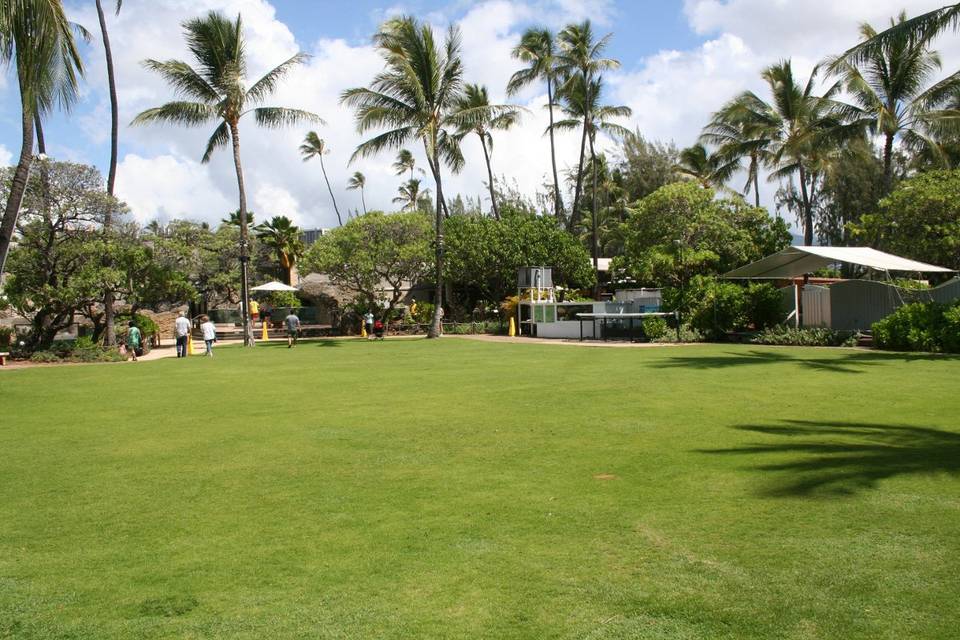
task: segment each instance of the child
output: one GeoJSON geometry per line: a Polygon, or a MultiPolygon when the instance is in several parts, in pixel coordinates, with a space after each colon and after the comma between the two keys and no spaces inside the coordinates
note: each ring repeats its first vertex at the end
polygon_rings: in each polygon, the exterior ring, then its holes
{"type": "Polygon", "coordinates": [[[131,353],[133,361],[138,361],[138,355],[142,355],[142,335],[138,327],[135,326],[135,322],[131,320],[128,325],[129,329],[128,330],[126,343],[129,351],[131,353]]]}
{"type": "Polygon", "coordinates": [[[216,327],[210,320],[208,316],[204,315],[200,318],[202,322],[200,329],[201,329],[206,348],[206,356],[211,357],[213,356],[212,348],[214,343],[216,342],[216,327]]]}

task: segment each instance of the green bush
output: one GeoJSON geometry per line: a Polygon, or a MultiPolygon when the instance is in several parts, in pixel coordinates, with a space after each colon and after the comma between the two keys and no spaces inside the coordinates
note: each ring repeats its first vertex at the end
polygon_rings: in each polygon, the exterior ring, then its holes
{"type": "Polygon", "coordinates": [[[33,353],[30,357],[30,362],[41,363],[58,363],[63,361],[63,359],[53,351],[39,351],[33,353]]]}
{"type": "Polygon", "coordinates": [[[644,335],[651,341],[655,341],[665,336],[669,329],[668,325],[665,319],[660,317],[644,318],[641,323],[644,335]]]}
{"type": "Polygon", "coordinates": [[[0,326],[0,349],[8,349],[13,339],[14,333],[14,328],[7,326],[0,326]]]}
{"type": "Polygon", "coordinates": [[[752,283],[747,287],[746,300],[746,307],[745,311],[748,324],[756,330],[762,330],[776,325],[783,321],[785,315],[783,295],[776,287],[768,283],[752,283]]]}
{"type": "Polygon", "coordinates": [[[872,325],[873,336],[875,345],[882,349],[909,351],[950,352],[960,352],[960,301],[949,306],[933,302],[919,302],[901,306],[888,316],[872,325]]]}
{"type": "Polygon", "coordinates": [[[432,320],[434,310],[434,306],[432,303],[424,302],[417,302],[415,313],[410,314],[414,323],[421,324],[429,324],[432,320]]]}
{"type": "Polygon", "coordinates": [[[275,308],[283,308],[288,307],[297,308],[301,306],[301,302],[295,293],[290,291],[274,291],[268,296],[265,301],[275,308]]]}
{"type": "Polygon", "coordinates": [[[859,336],[858,332],[840,331],[824,328],[796,328],[780,325],[765,329],[751,339],[754,344],[792,346],[845,346],[849,347],[856,346],[859,336]]]}
{"type": "Polygon", "coordinates": [[[748,320],[747,313],[747,296],[745,288],[735,283],[713,280],[706,280],[702,285],[703,290],[696,307],[691,310],[689,322],[692,328],[714,339],[722,338],[729,331],[746,328],[748,320]]]}
{"type": "MultiPolygon", "coordinates": [[[[137,313],[132,316],[133,321],[140,330],[142,335],[142,342],[145,344],[149,343],[149,339],[153,336],[159,333],[159,326],[148,316],[137,313]]],[[[118,314],[116,318],[116,334],[118,343],[125,343],[131,317],[128,313],[126,314],[118,314]]]]}

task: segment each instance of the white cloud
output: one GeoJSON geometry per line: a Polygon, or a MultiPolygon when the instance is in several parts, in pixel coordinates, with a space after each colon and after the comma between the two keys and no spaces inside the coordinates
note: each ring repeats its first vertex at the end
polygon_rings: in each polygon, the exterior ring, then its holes
{"type": "Polygon", "coordinates": [[[13,158],[13,154],[4,146],[0,144],[0,166],[11,166],[13,158]]]}

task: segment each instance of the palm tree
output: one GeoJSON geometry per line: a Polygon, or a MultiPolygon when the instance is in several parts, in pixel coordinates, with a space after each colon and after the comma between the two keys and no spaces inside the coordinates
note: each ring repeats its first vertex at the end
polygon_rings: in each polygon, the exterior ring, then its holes
{"type": "Polygon", "coordinates": [[[753,190],[756,207],[760,207],[759,180],[760,167],[767,161],[770,141],[766,133],[775,127],[774,121],[766,111],[756,112],[751,110],[750,105],[742,105],[735,99],[713,115],[701,134],[700,139],[703,143],[712,144],[718,147],[716,155],[732,163],[739,167],[742,160],[747,159],[747,180],[743,189],[744,196],[753,190]]]}
{"type": "MultiPolygon", "coordinates": [[[[411,151],[407,149],[401,149],[398,153],[396,159],[392,166],[395,172],[395,175],[399,176],[409,171],[411,181],[414,177],[414,172],[416,164],[416,161],[411,151]]],[[[424,173],[422,169],[417,170],[422,174],[424,173]]]]}
{"type": "MultiPolygon", "coordinates": [[[[221,219],[221,223],[225,225],[235,226],[239,228],[241,225],[241,218],[240,211],[238,210],[229,213],[227,218],[221,219]]],[[[255,227],[255,213],[252,211],[247,211],[246,216],[246,225],[249,231],[255,227]]]]}
{"type": "Polygon", "coordinates": [[[416,210],[420,203],[421,199],[429,193],[429,189],[421,189],[421,180],[412,178],[400,185],[398,192],[398,196],[392,199],[392,203],[397,203],[402,205],[401,210],[416,210]]]}
{"type": "Polygon", "coordinates": [[[275,216],[269,221],[261,224],[256,227],[258,237],[266,246],[271,248],[275,251],[280,265],[283,271],[284,281],[287,285],[292,285],[292,269],[303,253],[304,245],[300,238],[301,231],[290,219],[284,216],[275,216]]]}
{"type": "Polygon", "coordinates": [[[814,96],[813,91],[818,73],[816,68],[804,86],[798,85],[794,78],[790,61],[782,61],[765,69],[761,75],[768,84],[772,98],[770,105],[749,90],[736,97],[721,110],[734,122],[747,122],[750,130],[756,132],[757,138],[767,140],[765,163],[773,169],[770,180],[797,176],[800,186],[805,245],[813,244],[813,205],[818,174],[831,153],[845,142],[863,135],[864,125],[857,110],[835,100],[834,96],[842,89],[842,83],[838,82],[829,87],[823,96],[814,96]]]}
{"type": "MultiPolygon", "coordinates": [[[[925,41],[912,39],[908,31],[894,31],[883,47],[873,49],[855,65],[842,55],[828,60],[829,69],[843,80],[847,92],[851,94],[864,113],[871,130],[883,137],[884,193],[890,192],[892,177],[892,160],[894,141],[899,137],[908,149],[918,152],[925,147],[930,157],[942,156],[942,148],[937,139],[926,134],[932,130],[948,128],[960,118],[960,114],[949,108],[949,100],[960,93],[960,70],[929,87],[928,82],[932,74],[941,68],[941,60],[936,52],[929,49],[925,41]]],[[[865,23],[860,28],[862,39],[868,41],[878,36],[876,29],[865,23]]],[[[904,11],[896,20],[891,20],[891,28],[908,21],[904,11]]]]}
{"type": "Polygon", "coordinates": [[[360,190],[362,205],[364,214],[367,213],[364,196],[365,178],[364,174],[356,170],[348,181],[348,190],[360,190]]]}
{"type": "MultiPolygon", "coordinates": [[[[599,250],[597,232],[597,201],[598,183],[595,144],[597,133],[602,131],[608,134],[623,137],[630,135],[629,130],[613,121],[614,119],[628,117],[633,113],[628,106],[617,106],[603,105],[601,101],[603,84],[601,75],[589,82],[585,81],[585,75],[578,74],[565,83],[560,95],[562,102],[562,110],[566,118],[555,123],[553,127],[563,130],[572,130],[581,125],[589,143],[590,159],[592,167],[592,226],[593,230],[591,248],[595,271],[599,274],[599,250]]],[[[578,208],[571,211],[571,231],[576,228],[580,216],[578,208]]],[[[577,185],[582,185],[582,164],[576,174],[577,185]]]]}
{"type": "Polygon", "coordinates": [[[443,290],[443,212],[442,167],[444,163],[456,172],[463,166],[463,158],[456,140],[448,131],[459,127],[466,121],[454,112],[462,90],[463,69],[460,54],[461,39],[457,27],[450,27],[442,47],[435,39],[432,27],[408,16],[392,19],[382,24],[373,41],[385,62],[385,69],[374,78],[369,88],[354,88],[343,92],[342,102],[355,109],[358,131],[362,133],[374,129],[388,129],[358,146],[352,157],[370,156],[390,148],[402,148],[405,143],[417,138],[423,144],[427,162],[434,179],[437,196],[435,222],[436,287],[435,310],[428,337],[439,337],[443,290]]]}
{"type": "Polygon", "coordinates": [[[597,96],[590,94],[595,88],[598,92],[602,85],[598,79],[603,70],[619,68],[620,64],[618,60],[602,57],[612,35],[608,34],[598,40],[595,40],[591,23],[587,20],[582,23],[567,26],[557,35],[561,50],[556,63],[556,72],[564,81],[559,93],[569,96],[579,91],[586,92],[581,99],[586,108],[582,115],[582,130],[579,161],[573,204],[568,228],[572,230],[576,223],[582,188],[583,171],[588,131],[592,117],[590,110],[597,102],[597,96]]]}
{"type": "Polygon", "coordinates": [[[4,0],[0,5],[0,63],[15,65],[20,95],[22,140],[20,156],[12,180],[0,227],[0,272],[2,274],[15,229],[33,158],[34,123],[57,107],[68,110],[78,96],[78,79],[83,73],[83,64],[74,40],[73,25],[67,20],[61,0],[4,0]]]}
{"type": "Polygon", "coordinates": [[[703,144],[698,143],[680,151],[678,163],[674,166],[677,172],[688,179],[696,180],[703,188],[714,189],[726,189],[725,184],[739,167],[739,159],[732,160],[719,153],[710,153],[703,144]]]}
{"type": "Polygon", "coordinates": [[[494,217],[500,219],[490,158],[493,144],[491,131],[496,130],[507,130],[517,123],[520,112],[519,108],[509,105],[494,106],[490,104],[486,87],[468,83],[464,88],[464,92],[457,102],[457,109],[465,119],[457,131],[457,135],[460,139],[473,132],[479,137],[483,151],[488,175],[488,184],[494,217]]]}
{"type": "MultiPolygon", "coordinates": [[[[107,183],[107,192],[110,196],[114,196],[114,190],[118,158],[118,130],[119,114],[117,93],[112,51],[104,13],[101,0],[96,0],[95,4],[98,16],[104,48],[110,100],[111,106],[111,151],[107,183]]],[[[105,326],[104,341],[106,345],[112,345],[115,341],[114,308],[113,289],[107,288],[104,293],[104,320],[105,326]]],[[[108,209],[104,219],[104,228],[109,229],[112,223],[112,210],[108,209]]],[[[122,5],[122,0],[116,0],[115,10],[118,15],[122,5]]]]}
{"type": "Polygon", "coordinates": [[[522,36],[520,42],[512,51],[512,56],[519,61],[527,63],[527,67],[514,73],[508,82],[507,89],[508,95],[513,95],[529,84],[539,81],[546,81],[547,88],[551,161],[554,184],[554,195],[555,215],[559,221],[563,216],[563,203],[557,169],[553,123],[554,121],[555,91],[557,80],[556,58],[553,34],[548,29],[530,28],[522,36]]]}
{"type": "Polygon", "coordinates": [[[315,157],[320,160],[321,168],[338,220],[339,227],[343,225],[342,219],[328,178],[323,161],[323,156],[330,153],[323,140],[313,130],[306,134],[303,144],[298,148],[305,162],[315,157]]]}
{"type": "Polygon", "coordinates": [[[954,3],[927,12],[906,20],[893,23],[890,28],[874,35],[845,52],[842,57],[852,64],[858,65],[878,56],[883,49],[905,39],[910,42],[912,46],[926,44],[948,29],[960,30],[960,3],[954,3]]]}
{"type": "Polygon", "coordinates": [[[143,65],[159,74],[183,97],[191,100],[175,101],[142,112],[133,121],[134,125],[162,122],[193,126],[219,122],[208,142],[201,162],[207,163],[215,149],[232,142],[234,164],[238,183],[240,235],[241,289],[241,309],[244,325],[244,345],[253,346],[254,341],[249,311],[249,296],[247,271],[249,236],[247,224],[247,203],[240,153],[239,120],[251,112],[257,125],[275,129],[305,121],[320,121],[320,117],[305,111],[281,107],[255,107],[275,91],[281,79],[293,68],[306,60],[306,54],[298,53],[271,70],[248,89],[244,84],[247,67],[240,14],[233,22],[219,12],[211,11],[206,16],[185,21],[183,25],[187,45],[198,64],[197,69],[179,60],[146,60],[143,65]]]}

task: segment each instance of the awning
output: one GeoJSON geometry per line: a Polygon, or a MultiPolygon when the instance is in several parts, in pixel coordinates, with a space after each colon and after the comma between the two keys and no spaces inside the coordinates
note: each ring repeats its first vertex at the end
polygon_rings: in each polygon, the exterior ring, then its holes
{"type": "Polygon", "coordinates": [[[724,274],[723,278],[738,279],[789,279],[809,274],[833,264],[840,263],[854,264],[882,271],[914,272],[919,273],[948,273],[954,270],[912,260],[870,248],[860,247],[792,246],[777,253],[724,274]]]}
{"type": "Polygon", "coordinates": [[[250,291],[265,291],[269,292],[274,291],[286,291],[295,292],[299,290],[296,288],[277,281],[273,281],[250,289],[250,291]]]}

